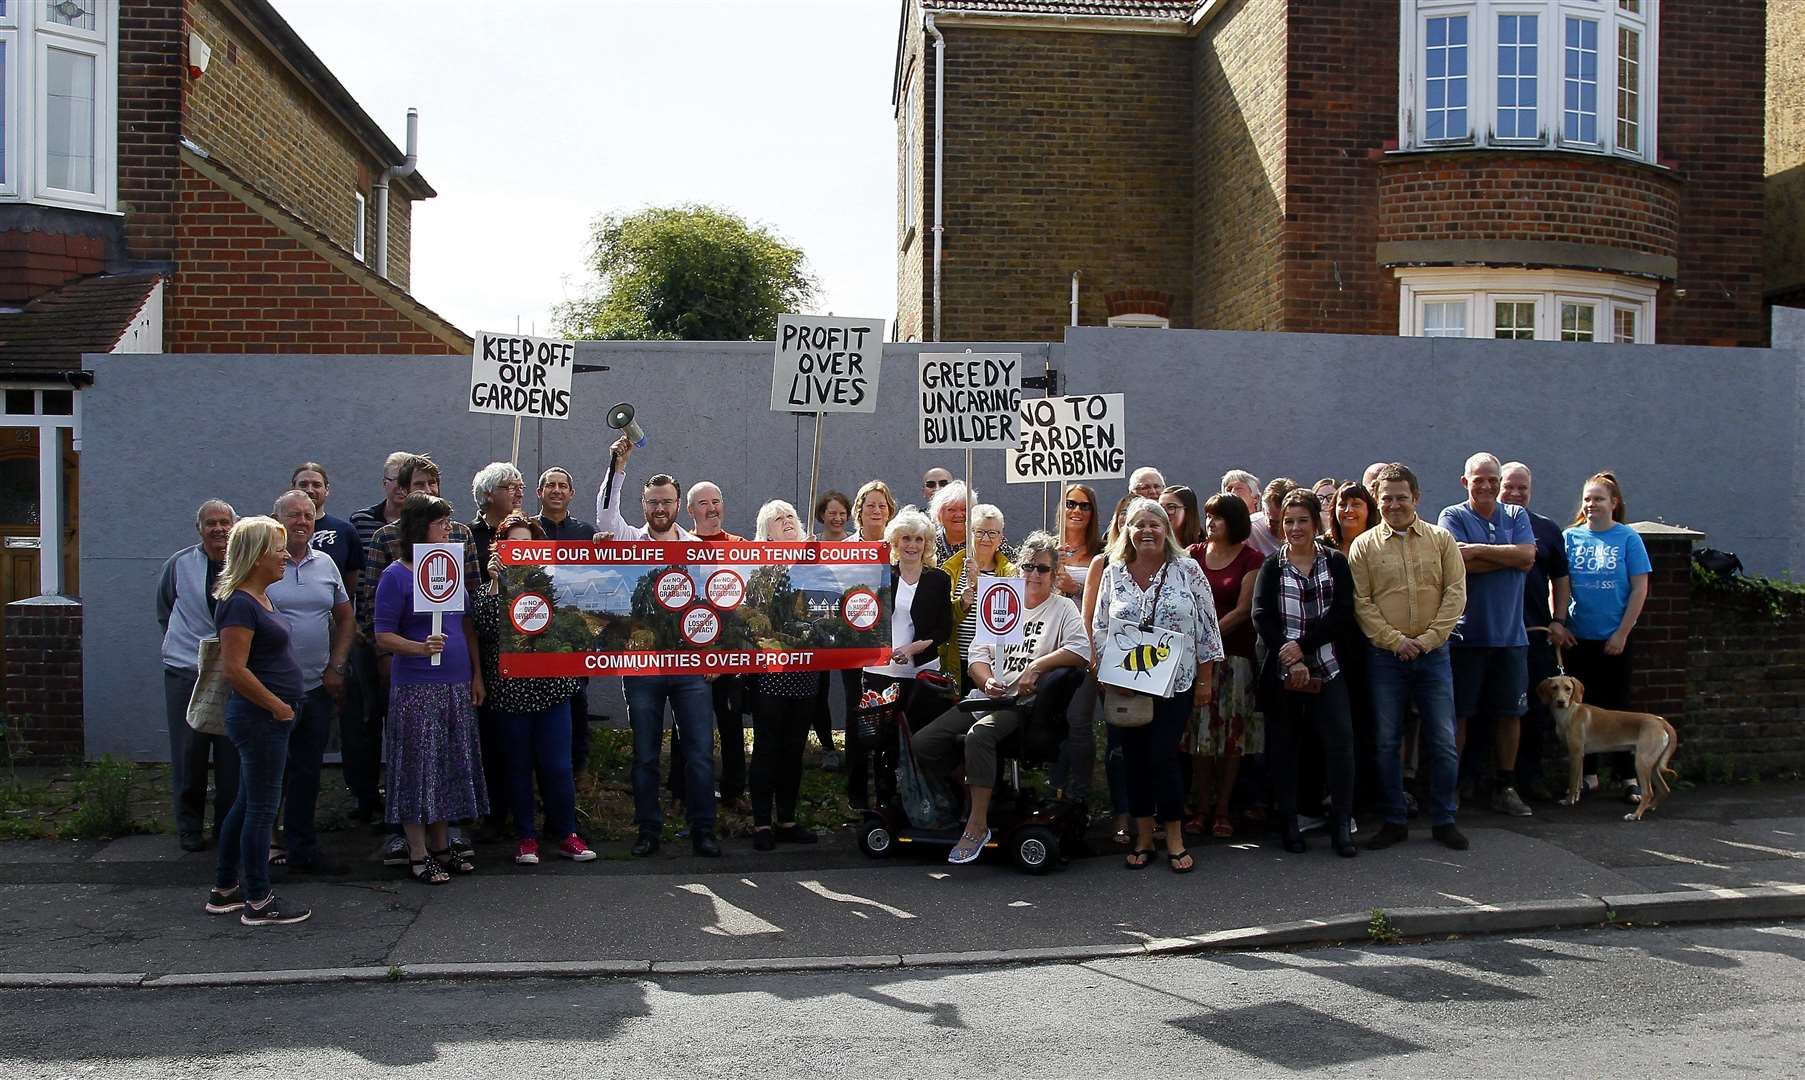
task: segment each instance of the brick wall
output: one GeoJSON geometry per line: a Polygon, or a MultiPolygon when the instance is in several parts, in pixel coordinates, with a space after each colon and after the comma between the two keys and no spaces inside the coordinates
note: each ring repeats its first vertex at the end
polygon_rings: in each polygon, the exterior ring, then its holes
{"type": "Polygon", "coordinates": [[[81,669],[82,605],[70,597],[38,597],[5,605],[4,634],[6,681],[6,712],[23,736],[23,748],[32,763],[81,760],[84,753],[83,699],[81,669]]]}
{"type": "Polygon", "coordinates": [[[118,209],[126,216],[126,252],[134,259],[166,261],[173,257],[182,93],[187,39],[183,0],[142,0],[122,7],[119,14],[117,176],[118,209]]]}
{"type": "Polygon", "coordinates": [[[167,352],[215,352],[404,353],[442,355],[452,350],[441,340],[191,167],[183,166],[176,245],[179,268],[165,289],[164,345],[167,352]]]}
{"type": "Polygon", "coordinates": [[[1640,522],[1636,526],[1650,557],[1649,595],[1632,638],[1634,652],[1630,697],[1635,709],[1664,715],[1678,726],[1686,712],[1688,658],[1692,618],[1690,552],[1696,533],[1640,522]]]}
{"type": "Polygon", "coordinates": [[[1058,340],[1069,320],[1070,274],[1083,272],[1080,321],[1094,324],[1106,321],[1105,292],[1140,286],[1174,294],[1172,325],[1192,326],[1190,267],[1193,168],[1189,39],[1173,36],[947,27],[945,222],[943,238],[943,338],[947,340],[1058,340]]]}
{"type": "Polygon", "coordinates": [[[908,113],[899,99],[894,118],[897,135],[897,203],[895,241],[898,251],[897,264],[898,284],[893,339],[900,341],[927,341],[931,334],[931,320],[932,174],[934,149],[932,145],[932,55],[922,47],[926,34],[921,30],[919,12],[911,4],[905,27],[901,61],[906,94],[916,102],[914,133],[921,157],[912,173],[906,169],[905,140],[908,134],[903,127],[908,113]],[[912,232],[905,228],[904,192],[912,187],[919,210],[917,226],[912,232]]]}
{"type": "Polygon", "coordinates": [[[1730,590],[1708,585],[1692,586],[1692,620],[1687,671],[1689,683],[1683,721],[1675,719],[1681,738],[1678,765],[1689,778],[1721,778],[1730,770],[1768,774],[1782,768],[1805,769],[1805,598],[1772,590],[1730,590]]]}
{"type": "MultiPolygon", "coordinates": [[[[351,251],[355,218],[354,196],[361,191],[374,209],[369,187],[377,171],[386,164],[375,159],[289,70],[217,0],[188,0],[187,11],[191,26],[213,49],[212,63],[203,79],[188,82],[184,104],[184,131],[203,148],[219,156],[260,191],[351,251]]],[[[399,188],[392,187],[388,266],[391,280],[405,289],[409,280],[411,205],[399,188]]]]}
{"type": "Polygon", "coordinates": [[[1284,217],[1287,195],[1285,174],[1286,0],[1241,0],[1204,28],[1194,44],[1194,143],[1190,165],[1193,195],[1192,319],[1173,326],[1236,330],[1282,330],[1284,217]]]}
{"type": "Polygon", "coordinates": [[[1396,5],[1377,3],[1324,4],[1310,0],[1289,0],[1288,62],[1290,98],[1285,124],[1284,331],[1396,334],[1398,288],[1390,272],[1376,264],[1375,248],[1380,196],[1374,161],[1397,132],[1398,11],[1396,5]]]}
{"type": "Polygon", "coordinates": [[[19,305],[80,277],[101,272],[105,267],[106,241],[99,235],[69,234],[57,231],[13,229],[0,233],[0,304],[19,305]]]}
{"type": "Polygon", "coordinates": [[[1682,183],[1679,213],[1679,288],[1688,291],[1683,300],[1664,287],[1657,302],[1657,335],[1665,343],[1766,346],[1769,332],[1763,313],[1764,128],[1766,4],[1738,0],[1666,0],[1661,6],[1658,139],[1661,162],[1675,169],[1682,183]]]}
{"type": "Polygon", "coordinates": [[[1795,298],[1805,292],[1805,3],[1778,2],[1767,4],[1767,82],[1765,156],[1765,288],[1772,300],[1777,292],[1795,298]]]}
{"type": "Polygon", "coordinates": [[[1668,257],[1681,253],[1677,250],[1680,191],[1672,175],[1646,166],[1602,156],[1552,152],[1518,153],[1480,150],[1467,152],[1440,151],[1387,157],[1378,167],[1378,240],[1383,241],[1520,240],[1583,242],[1668,257]]]}

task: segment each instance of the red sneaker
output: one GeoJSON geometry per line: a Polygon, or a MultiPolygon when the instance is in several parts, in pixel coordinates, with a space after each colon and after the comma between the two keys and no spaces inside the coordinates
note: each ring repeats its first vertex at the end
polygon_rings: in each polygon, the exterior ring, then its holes
{"type": "Polygon", "coordinates": [[[597,856],[579,836],[573,833],[560,842],[558,850],[563,857],[579,862],[593,861],[597,856]]]}
{"type": "Polygon", "coordinates": [[[519,840],[514,862],[519,865],[538,865],[540,861],[538,840],[529,838],[519,840]]]}

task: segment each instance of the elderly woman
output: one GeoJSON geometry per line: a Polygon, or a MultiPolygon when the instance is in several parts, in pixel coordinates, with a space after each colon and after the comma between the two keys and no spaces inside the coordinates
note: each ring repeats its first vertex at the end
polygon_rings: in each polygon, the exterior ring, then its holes
{"type": "Polygon", "coordinates": [[[939,488],[928,506],[928,515],[936,524],[935,558],[938,565],[946,568],[955,554],[967,545],[966,531],[967,527],[969,492],[963,481],[953,481],[939,488]]]}
{"type": "MultiPolygon", "coordinates": [[[[523,475],[513,464],[506,462],[493,462],[481,469],[472,480],[472,496],[477,518],[470,524],[476,547],[476,561],[487,581],[491,573],[490,556],[500,525],[511,515],[520,512],[525,488],[523,475]]],[[[470,583],[472,589],[477,583],[470,583]]]]}
{"type": "Polygon", "coordinates": [[[1265,651],[1259,680],[1268,718],[1268,762],[1276,793],[1283,847],[1294,854],[1306,849],[1298,818],[1298,755],[1303,728],[1311,726],[1322,744],[1332,808],[1329,832],[1335,852],[1344,858],[1358,855],[1350,833],[1356,764],[1347,686],[1338,659],[1354,619],[1354,583],[1345,556],[1314,541],[1322,506],[1314,493],[1300,487],[1284,496],[1280,520],[1286,546],[1263,562],[1255,588],[1252,617],[1265,651]]]}
{"type": "Polygon", "coordinates": [[[439,497],[416,491],[405,500],[398,523],[399,557],[382,572],[376,587],[373,624],[376,648],[393,656],[384,756],[388,769],[386,821],[403,827],[408,849],[409,878],[422,884],[439,885],[449,880],[449,871],[472,873],[476,867],[466,855],[452,852],[447,823],[483,816],[489,809],[474,714],[485,698],[478,641],[471,614],[446,613],[440,632],[433,632],[431,613],[414,611],[412,551],[415,544],[448,542],[452,508],[439,497]]]}
{"type": "MultiPolygon", "coordinates": [[[[976,634],[977,614],[975,602],[978,578],[985,574],[1006,577],[1016,576],[1015,567],[1002,551],[1004,523],[1003,511],[991,504],[979,504],[970,511],[971,546],[960,549],[942,565],[952,584],[953,612],[956,629],[953,639],[941,650],[943,664],[948,673],[959,671],[963,690],[971,690],[970,675],[963,661],[976,634]]],[[[960,486],[956,483],[942,489],[942,493],[960,486]]]]}
{"type": "MultiPolygon", "coordinates": [[[[985,643],[969,650],[970,680],[977,696],[997,698],[1030,694],[1041,676],[1057,667],[1083,667],[1090,663],[1091,649],[1077,605],[1051,588],[1057,561],[1058,540],[1048,532],[1036,531],[1024,542],[1020,558],[1025,580],[1024,642],[1004,647],[999,657],[997,646],[985,643]]],[[[1023,713],[1015,708],[968,712],[952,708],[913,735],[910,748],[924,773],[950,776],[963,760],[971,813],[947,861],[963,865],[977,859],[992,835],[987,823],[988,807],[998,768],[997,745],[1020,727],[1023,713]]],[[[983,528],[983,518],[974,513],[974,529],[983,528]]]]}
{"type": "Polygon", "coordinates": [[[1220,493],[1229,494],[1241,499],[1246,506],[1250,515],[1259,511],[1262,486],[1258,478],[1247,470],[1233,469],[1224,474],[1220,483],[1220,493]]]}
{"type": "MultiPolygon", "coordinates": [[[[885,606],[891,613],[891,654],[887,664],[864,668],[863,688],[881,692],[892,684],[899,684],[899,704],[906,709],[912,698],[918,672],[940,670],[940,648],[950,640],[953,631],[952,586],[947,574],[933,565],[934,528],[927,516],[910,506],[894,517],[886,528],[892,568],[887,580],[885,606]]],[[[868,764],[876,770],[879,801],[893,793],[895,732],[884,731],[873,747],[849,740],[848,767],[848,798],[855,810],[867,807],[868,764]]]]}
{"type": "Polygon", "coordinates": [[[853,519],[857,532],[856,539],[866,542],[885,542],[887,524],[896,516],[899,508],[891,491],[882,480],[872,480],[860,487],[853,501],[853,519]]]}
{"type": "MultiPolygon", "coordinates": [[[[541,861],[533,780],[536,772],[548,830],[557,840],[556,854],[581,863],[597,857],[577,832],[574,775],[571,749],[572,701],[580,681],[575,678],[519,678],[502,676],[499,669],[504,617],[509,600],[498,551],[488,559],[489,580],[475,595],[475,621],[481,645],[481,667],[486,696],[506,753],[505,790],[515,823],[517,865],[536,865],[541,861]]],[[[503,520],[496,531],[496,541],[543,541],[548,538],[538,520],[516,513],[503,520]]]]}
{"type": "MultiPolygon", "coordinates": [[[[826,672],[801,671],[757,674],[758,703],[754,717],[754,746],[749,773],[750,792],[754,822],[754,849],[771,852],[777,841],[802,844],[818,843],[815,832],[798,824],[795,817],[800,787],[803,753],[817,706],[819,687],[826,677],[826,672]]],[[[797,512],[790,503],[776,499],[763,505],[757,514],[755,540],[797,543],[806,539],[797,512]]]]}
{"type": "Polygon", "coordinates": [[[849,524],[852,512],[852,500],[839,490],[829,490],[816,501],[813,518],[821,527],[817,539],[823,542],[836,542],[849,539],[849,524]]]}
{"type": "Polygon", "coordinates": [[[1217,838],[1232,837],[1231,800],[1242,756],[1264,751],[1264,730],[1255,702],[1255,634],[1251,619],[1253,590],[1262,559],[1247,543],[1252,523],[1244,502],[1233,494],[1213,495],[1204,506],[1207,540],[1188,549],[1209,582],[1225,653],[1224,661],[1215,667],[1213,698],[1208,708],[1199,711],[1192,740],[1198,813],[1185,829],[1194,835],[1209,832],[1217,838]]]}
{"type": "Polygon", "coordinates": [[[1177,546],[1166,513],[1152,500],[1138,499],[1130,505],[1099,582],[1099,596],[1091,626],[1093,640],[1103,642],[1112,620],[1153,626],[1176,633],[1180,651],[1171,696],[1154,698],[1150,725],[1120,729],[1131,815],[1135,818],[1136,841],[1124,864],[1133,871],[1146,867],[1152,858],[1155,816],[1164,823],[1168,864],[1175,873],[1190,873],[1196,862],[1185,846],[1183,790],[1176,753],[1194,708],[1207,708],[1212,699],[1215,664],[1224,658],[1211,587],[1199,565],[1177,546]]]}
{"type": "Polygon", "coordinates": [[[231,689],[225,709],[225,734],[239,754],[239,781],[234,799],[219,829],[215,884],[204,907],[210,914],[240,913],[240,922],[248,926],[292,924],[309,918],[308,908],[279,900],[270,889],[268,864],[271,839],[281,797],[288,744],[297,709],[304,695],[302,673],[291,652],[289,625],[267,596],[267,589],[283,577],[287,560],[285,529],[270,517],[240,519],[230,530],[223,566],[213,593],[222,672],[231,689]]]}

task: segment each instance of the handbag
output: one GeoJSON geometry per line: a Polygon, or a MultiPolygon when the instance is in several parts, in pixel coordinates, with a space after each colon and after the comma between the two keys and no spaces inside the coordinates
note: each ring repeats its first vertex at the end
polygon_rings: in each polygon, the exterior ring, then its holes
{"type": "Polygon", "coordinates": [[[1154,696],[1143,692],[1112,687],[1105,687],[1107,692],[1102,695],[1103,708],[1105,721],[1111,726],[1125,729],[1142,727],[1152,724],[1154,696]]]}
{"type": "Polygon", "coordinates": [[[186,712],[187,723],[195,732],[205,735],[225,735],[225,707],[231,689],[223,674],[219,638],[211,637],[200,640],[198,652],[198,673],[186,712]]]}

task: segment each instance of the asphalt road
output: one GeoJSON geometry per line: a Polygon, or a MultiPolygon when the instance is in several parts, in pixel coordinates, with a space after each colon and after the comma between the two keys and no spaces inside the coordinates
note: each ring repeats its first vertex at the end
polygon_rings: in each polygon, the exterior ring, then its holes
{"type": "Polygon", "coordinates": [[[282,987],[258,990],[0,992],[0,1075],[11,1077],[189,1077],[223,1070],[307,1080],[369,1075],[436,1076],[913,1077],[1275,1076],[1476,1077],[1651,1075],[1797,1075],[1805,1053],[1805,927],[1778,924],[1575,932],[1397,946],[1109,961],[989,970],[934,970],[583,981],[282,987]]]}
{"type": "Polygon", "coordinates": [[[1116,855],[1080,860],[1046,878],[1025,876],[1004,865],[947,866],[942,860],[901,856],[874,863],[850,848],[850,840],[764,855],[738,843],[719,861],[678,854],[642,861],[549,864],[527,871],[491,859],[479,874],[433,890],[374,867],[350,880],[279,885],[317,911],[306,925],[252,931],[201,911],[210,857],[173,855],[169,837],[135,837],[80,854],[65,846],[0,845],[0,972],[210,972],[400,964],[628,959],[682,960],[860,955],[1110,945],[1386,907],[1435,906],[1805,882],[1805,791],[1795,786],[1740,798],[1741,791],[1677,804],[1674,814],[1640,823],[1622,823],[1620,807],[1600,806],[1522,821],[1474,815],[1470,852],[1448,852],[1419,829],[1407,845],[1344,862],[1318,841],[1305,856],[1288,855],[1264,837],[1200,846],[1196,872],[1176,877],[1158,860],[1145,871],[1126,873],[1116,855]]]}

